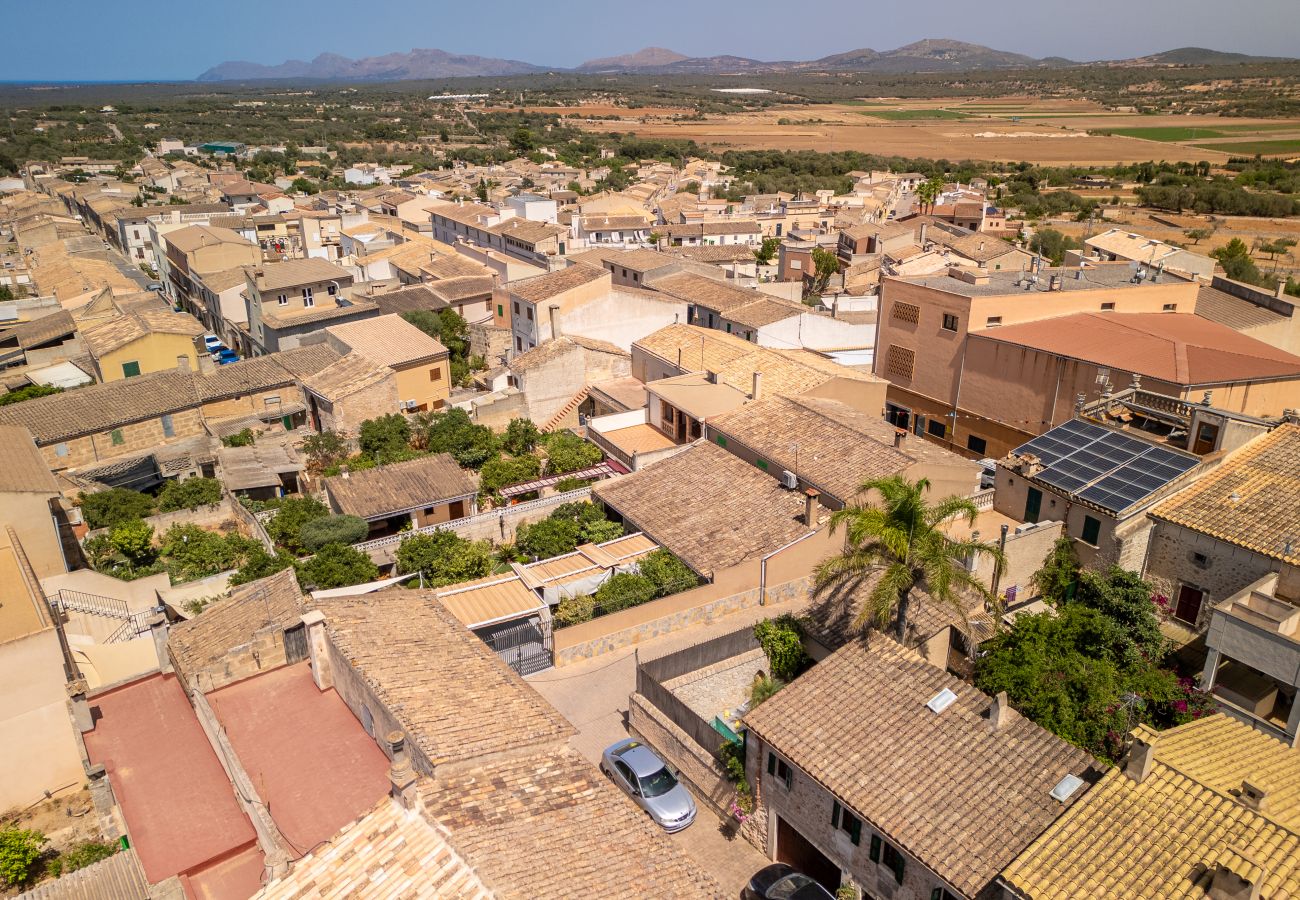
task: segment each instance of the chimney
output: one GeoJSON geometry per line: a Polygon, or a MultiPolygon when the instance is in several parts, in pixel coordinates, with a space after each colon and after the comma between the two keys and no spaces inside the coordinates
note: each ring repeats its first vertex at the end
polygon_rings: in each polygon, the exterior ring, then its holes
{"type": "Polygon", "coordinates": [[[902,430],[896,430],[894,437],[894,441],[893,446],[896,448],[900,448],[903,442],[905,434],[902,430]]]}
{"type": "Polygon", "coordinates": [[[164,613],[158,612],[148,620],[148,624],[159,663],[160,672],[164,674],[172,673],[173,669],[167,647],[168,629],[168,623],[164,613]]]}
{"type": "Polygon", "coordinates": [[[84,734],[94,729],[94,722],[87,698],[88,685],[84,679],[78,678],[66,685],[75,726],[80,733],[84,734]]]}
{"type": "Polygon", "coordinates": [[[928,223],[923,222],[920,226],[918,244],[924,250],[928,234],[928,223]]]}
{"type": "Polygon", "coordinates": [[[323,692],[333,687],[332,672],[326,642],[325,616],[320,610],[312,610],[302,615],[302,621],[306,631],[310,664],[314,680],[319,690],[323,692]]]}
{"type": "Polygon", "coordinates": [[[751,399],[757,401],[761,399],[762,391],[762,372],[754,370],[752,378],[752,384],[751,399]]]}
{"type": "Polygon", "coordinates": [[[820,491],[814,488],[809,488],[804,491],[805,497],[805,506],[803,519],[806,526],[810,528],[816,528],[816,511],[817,499],[820,495],[820,491]]]}
{"type": "MultiPolygon", "coordinates": [[[[1219,862],[1211,870],[1213,874],[1211,882],[1206,893],[1207,900],[1260,900],[1262,884],[1253,882],[1227,866],[1223,862],[1219,862]]],[[[1262,872],[1266,872],[1254,860],[1250,860],[1262,872]]],[[[1236,855],[1245,855],[1236,850],[1236,855]]],[[[1259,882],[1263,881],[1262,873],[1259,882]]]]}
{"type": "Polygon", "coordinates": [[[189,357],[185,355],[181,355],[177,357],[177,367],[180,372],[188,372],[191,370],[189,357]]]}
{"type": "Polygon", "coordinates": [[[551,304],[548,308],[550,324],[552,332],[552,338],[559,338],[562,334],[560,326],[559,315],[560,306],[557,304],[551,304]]]}
{"type": "Polygon", "coordinates": [[[340,476],[345,480],[350,477],[350,470],[348,464],[341,464],[340,467],[340,476]]]}
{"type": "Polygon", "coordinates": [[[1279,281],[1276,287],[1274,295],[1276,299],[1284,299],[1286,284],[1284,281],[1279,281]]]}
{"type": "Polygon", "coordinates": [[[1062,289],[1062,285],[1061,276],[1058,274],[1051,274],[1049,280],[1049,291],[1058,291],[1062,289]]]}
{"type": "Polygon", "coordinates": [[[405,747],[405,737],[401,731],[392,731],[384,738],[389,748],[389,755],[392,761],[389,769],[390,795],[406,809],[413,809],[417,800],[416,782],[417,777],[405,747]]]}
{"type": "Polygon", "coordinates": [[[708,369],[706,372],[706,378],[709,383],[714,384],[723,384],[723,378],[720,372],[716,370],[708,369]]]}
{"type": "Polygon", "coordinates": [[[1153,745],[1139,738],[1135,738],[1130,748],[1127,760],[1124,767],[1124,773],[1135,782],[1140,783],[1149,775],[1154,759],[1154,750],[1153,745]]]}
{"type": "Polygon", "coordinates": [[[988,717],[991,728],[996,731],[1000,729],[1009,722],[1013,713],[1009,705],[1006,691],[999,691],[988,708],[988,717]]]}
{"type": "Polygon", "coordinates": [[[1263,813],[1268,810],[1267,800],[1268,792],[1265,788],[1244,779],[1237,799],[1242,805],[1257,812],[1263,813]]]}

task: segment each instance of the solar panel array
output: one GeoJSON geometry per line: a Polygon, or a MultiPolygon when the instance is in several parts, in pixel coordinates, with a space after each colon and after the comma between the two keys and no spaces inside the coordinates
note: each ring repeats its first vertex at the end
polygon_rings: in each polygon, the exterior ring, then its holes
{"type": "Polygon", "coordinates": [[[1119,512],[1146,498],[1198,464],[1199,460],[1188,454],[1153,445],[1145,441],[1086,422],[1073,419],[1015,449],[1016,454],[1033,454],[1043,463],[1043,469],[1034,476],[1037,480],[1114,512],[1119,512]]]}

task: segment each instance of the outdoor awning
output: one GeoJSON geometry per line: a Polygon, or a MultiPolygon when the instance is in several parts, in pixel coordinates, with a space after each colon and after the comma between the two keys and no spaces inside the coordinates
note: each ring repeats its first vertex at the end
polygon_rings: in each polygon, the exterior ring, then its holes
{"type": "Polygon", "coordinates": [[[527,617],[543,609],[545,604],[516,574],[501,576],[491,576],[439,591],[438,598],[454,616],[471,629],[527,617]]]}
{"type": "Polygon", "coordinates": [[[500,492],[502,497],[507,498],[551,487],[563,480],[570,479],[579,479],[583,480],[609,477],[617,472],[607,461],[587,469],[548,477],[503,488],[500,492]]]}

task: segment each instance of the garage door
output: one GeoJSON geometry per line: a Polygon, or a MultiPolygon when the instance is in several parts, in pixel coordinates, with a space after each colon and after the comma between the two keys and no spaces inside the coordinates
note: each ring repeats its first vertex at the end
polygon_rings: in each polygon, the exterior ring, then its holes
{"type": "Polygon", "coordinates": [[[783,818],[778,817],[776,856],[777,862],[783,862],[812,877],[833,893],[837,890],[841,882],[841,873],[839,867],[828,858],[783,818]]]}

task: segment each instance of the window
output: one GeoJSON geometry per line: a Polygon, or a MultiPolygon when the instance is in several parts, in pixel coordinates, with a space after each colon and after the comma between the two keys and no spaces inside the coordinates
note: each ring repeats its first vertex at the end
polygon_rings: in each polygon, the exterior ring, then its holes
{"type": "Polygon", "coordinates": [[[1100,521],[1094,517],[1085,515],[1082,526],[1081,534],[1081,538],[1084,542],[1094,546],[1098,544],[1100,528],[1100,521]]]}
{"type": "Polygon", "coordinates": [[[522,340],[520,337],[516,337],[515,341],[516,345],[516,350],[521,352],[523,348],[522,344],[522,340]]]}
{"type": "Polygon", "coordinates": [[[313,287],[305,287],[300,290],[305,304],[312,305],[310,301],[314,301],[313,287]]]}
{"type": "Polygon", "coordinates": [[[1001,325],[1002,321],[1002,316],[989,316],[986,321],[986,327],[995,327],[1001,325]]]}
{"type": "Polygon", "coordinates": [[[503,305],[498,303],[497,308],[497,317],[503,317],[504,313],[503,312],[503,305]]]}
{"type": "Polygon", "coordinates": [[[429,371],[430,381],[442,381],[442,371],[440,367],[436,366],[429,371]]]}
{"type": "Polygon", "coordinates": [[[915,355],[914,351],[891,344],[887,352],[885,369],[886,375],[909,380],[913,377],[915,355]]]}
{"type": "Polygon", "coordinates": [[[531,322],[534,318],[533,309],[530,305],[526,310],[526,318],[531,322]]]}
{"type": "Polygon", "coordinates": [[[337,285],[331,283],[328,287],[328,292],[329,296],[337,296],[337,285]]]}
{"type": "Polygon", "coordinates": [[[974,435],[969,435],[967,439],[967,449],[980,454],[985,454],[987,450],[987,444],[985,439],[974,435]]]}
{"type": "Polygon", "coordinates": [[[164,414],[160,419],[162,430],[165,437],[174,437],[175,433],[173,418],[170,414],[164,414]]]}
{"type": "Polygon", "coordinates": [[[1162,308],[1165,312],[1177,312],[1177,303],[1170,303],[1168,304],[1164,304],[1162,308]]]}
{"type": "Polygon", "coordinates": [[[282,401],[279,395],[272,395],[264,397],[264,407],[280,406],[282,401]]]}
{"type": "Polygon", "coordinates": [[[512,305],[513,305],[513,311],[514,315],[520,315],[520,305],[518,301],[514,301],[512,305]]]}
{"type": "Polygon", "coordinates": [[[726,323],[726,332],[730,334],[732,331],[732,327],[731,323],[726,323]]]}
{"type": "Polygon", "coordinates": [[[797,270],[802,269],[802,261],[798,259],[790,259],[790,268],[797,270]]]}
{"type": "Polygon", "coordinates": [[[1101,310],[1106,311],[1111,311],[1115,310],[1115,302],[1105,302],[1101,304],[1101,310]]]}
{"type": "Polygon", "coordinates": [[[917,324],[919,320],[919,307],[913,304],[903,303],[899,302],[894,304],[891,313],[891,318],[896,321],[899,321],[911,324],[917,324]]]}
{"type": "Polygon", "coordinates": [[[625,268],[621,269],[623,279],[628,277],[628,270],[625,268]]]}
{"type": "Polygon", "coordinates": [[[946,425],[942,421],[935,419],[931,419],[927,422],[926,429],[926,434],[939,438],[944,438],[946,434],[946,425]]]}
{"type": "Polygon", "coordinates": [[[879,863],[881,854],[882,840],[878,835],[872,835],[869,846],[869,857],[872,862],[879,863]]]}
{"type": "Polygon", "coordinates": [[[943,316],[943,322],[942,326],[944,330],[956,332],[958,329],[958,319],[957,315],[945,313],[943,316]]]}
{"type": "Polygon", "coordinates": [[[855,846],[860,845],[861,831],[861,821],[854,815],[840,805],[838,801],[834,801],[832,811],[832,827],[843,831],[849,836],[850,842],[855,846]]]}
{"type": "Polygon", "coordinates": [[[123,434],[121,429],[115,429],[110,432],[110,437],[112,445],[117,446],[125,443],[123,434]]]}
{"type": "Polygon", "coordinates": [[[893,872],[896,882],[901,885],[903,881],[905,865],[905,860],[900,852],[886,841],[883,846],[883,853],[882,864],[893,872]]]}
{"type": "Polygon", "coordinates": [[[785,761],[777,757],[775,753],[769,751],[768,755],[767,768],[768,774],[773,776],[784,784],[787,789],[791,788],[792,778],[792,769],[785,761]]]}
{"type": "Polygon", "coordinates": [[[123,377],[126,378],[138,376],[142,373],[139,361],[129,361],[122,364],[123,377]]]}

